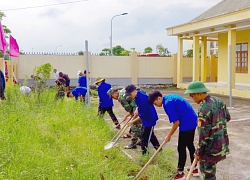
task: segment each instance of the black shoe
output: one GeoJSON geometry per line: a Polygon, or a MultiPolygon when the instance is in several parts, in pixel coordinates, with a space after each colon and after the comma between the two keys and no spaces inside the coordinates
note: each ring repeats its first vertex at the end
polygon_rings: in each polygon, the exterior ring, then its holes
{"type": "Polygon", "coordinates": [[[120,125],[117,125],[115,128],[119,130],[121,129],[120,125]]]}
{"type": "MultiPolygon", "coordinates": [[[[155,146],[155,149],[158,150],[158,148],[161,146],[155,146]]],[[[162,147],[159,151],[160,153],[162,151],[162,147]]]]}
{"type": "Polygon", "coordinates": [[[142,151],[142,155],[148,155],[150,153],[147,151],[142,151]]]}
{"type": "Polygon", "coordinates": [[[141,141],[140,141],[135,145],[141,146],[141,141]]]}
{"type": "Polygon", "coordinates": [[[126,149],[136,149],[138,147],[134,144],[130,144],[130,145],[123,147],[126,149]]]}

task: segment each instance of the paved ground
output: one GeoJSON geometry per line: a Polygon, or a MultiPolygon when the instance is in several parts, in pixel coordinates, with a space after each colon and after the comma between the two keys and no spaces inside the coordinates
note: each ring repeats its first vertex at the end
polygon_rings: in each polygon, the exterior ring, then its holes
{"type": "MultiPolygon", "coordinates": [[[[217,180],[245,180],[250,178],[250,104],[250,100],[238,99],[233,99],[233,108],[229,109],[231,116],[231,120],[228,124],[228,130],[230,141],[230,155],[228,155],[227,159],[223,161],[218,163],[217,168],[217,180]]],[[[163,109],[164,108],[156,108],[158,113],[159,119],[155,128],[155,133],[161,143],[171,127],[171,125],[168,121],[168,118],[163,109]]],[[[198,106],[188,95],[184,95],[184,91],[180,90],[173,91],[161,90],[162,94],[165,95],[173,93],[178,94],[188,100],[197,113],[198,106]]],[[[114,110],[118,118],[121,120],[126,113],[125,111],[116,100],[114,110]]],[[[164,146],[169,147],[176,149],[177,145],[177,140],[178,132],[176,132],[169,143],[164,146]]],[[[121,148],[125,154],[133,158],[134,155],[133,150],[125,150],[121,148]]],[[[222,99],[228,104],[229,100],[228,97],[219,97],[222,99]]],[[[122,144],[126,143],[129,144],[130,140],[126,139],[122,144]]],[[[188,158],[186,165],[190,166],[190,162],[188,158]]],[[[193,180],[198,180],[202,178],[193,178],[193,180]]],[[[195,144],[197,141],[197,135],[195,138],[195,144]]],[[[175,151],[175,155],[177,158],[177,151],[175,151]]],[[[110,120],[108,116],[106,116],[107,120],[110,120]]]]}

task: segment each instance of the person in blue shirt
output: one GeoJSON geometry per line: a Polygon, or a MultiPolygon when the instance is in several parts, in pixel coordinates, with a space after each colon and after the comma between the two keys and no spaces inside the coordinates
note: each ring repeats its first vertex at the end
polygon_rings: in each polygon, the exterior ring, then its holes
{"type": "Polygon", "coordinates": [[[71,91],[73,92],[67,92],[67,97],[70,98],[75,97],[75,100],[78,100],[78,97],[80,97],[80,101],[85,101],[85,96],[87,92],[87,88],[86,87],[82,87],[80,86],[75,88],[71,91]]]}
{"type": "Polygon", "coordinates": [[[154,106],[148,102],[148,95],[143,92],[139,90],[133,85],[131,85],[133,84],[129,85],[125,88],[126,91],[126,95],[128,95],[133,99],[134,99],[137,106],[137,110],[136,110],[135,114],[138,114],[138,117],[135,119],[130,121],[128,124],[131,125],[141,120],[142,122],[143,127],[142,134],[141,145],[142,155],[147,154],[148,150],[148,145],[150,141],[156,150],[158,149],[160,145],[158,140],[154,133],[154,127],[156,124],[157,119],[158,121],[158,116],[156,110],[154,106]]]}
{"type": "Polygon", "coordinates": [[[83,87],[87,87],[87,83],[86,70],[85,70],[83,74],[83,75],[80,76],[81,72],[80,74],[80,70],[78,73],[79,77],[78,79],[77,88],[79,86],[83,87]]]}
{"type": "Polygon", "coordinates": [[[99,87],[97,88],[99,99],[98,115],[101,117],[103,117],[106,111],[107,111],[111,118],[113,122],[116,126],[117,129],[120,129],[120,126],[118,121],[113,111],[113,105],[114,107],[113,100],[107,93],[108,91],[111,87],[111,85],[105,82],[105,79],[99,77],[99,78],[96,79],[95,84],[99,87]]]}
{"type": "MultiPolygon", "coordinates": [[[[165,138],[164,142],[166,143],[170,141],[172,136],[179,126],[178,148],[177,147],[179,156],[178,161],[178,172],[175,179],[185,179],[185,176],[183,172],[186,161],[186,148],[188,148],[190,156],[191,163],[193,162],[194,158],[195,147],[193,142],[194,140],[195,130],[197,125],[197,121],[198,117],[192,107],[185,99],[180,96],[176,94],[170,94],[163,97],[159,91],[155,91],[149,94],[149,102],[154,105],[158,107],[163,107],[165,111],[169,118],[169,122],[173,124],[171,129],[168,134],[165,138]]],[[[196,168],[192,171],[193,176],[199,176],[198,169],[196,168]]]]}

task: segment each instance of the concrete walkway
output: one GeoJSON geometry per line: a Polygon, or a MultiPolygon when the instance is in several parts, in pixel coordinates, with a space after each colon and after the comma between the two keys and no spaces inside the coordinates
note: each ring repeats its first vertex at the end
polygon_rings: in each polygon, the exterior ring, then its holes
{"type": "MultiPolygon", "coordinates": [[[[228,124],[228,130],[230,141],[230,153],[226,160],[218,163],[217,168],[217,180],[245,180],[250,178],[250,102],[246,100],[238,99],[233,99],[233,108],[229,109],[231,116],[231,120],[228,124]]],[[[169,123],[168,118],[163,109],[164,108],[156,108],[158,113],[159,119],[155,128],[155,133],[161,143],[168,132],[172,125],[169,123]]],[[[184,91],[180,90],[173,91],[161,90],[162,94],[165,95],[174,93],[180,95],[190,102],[190,103],[196,112],[199,107],[188,95],[184,95],[184,91]]],[[[126,113],[120,104],[116,101],[114,101],[115,105],[114,109],[115,113],[120,120],[123,118],[126,113]]],[[[175,132],[170,142],[164,146],[170,147],[176,150],[175,155],[177,158],[177,140],[178,132],[175,132]]],[[[121,148],[127,155],[132,157],[131,152],[132,150],[124,150],[121,145],[121,148]]],[[[228,97],[219,97],[222,99],[228,104],[228,97]]],[[[188,157],[186,164],[189,167],[191,163],[188,157]]],[[[198,138],[197,133],[195,139],[195,144],[197,144],[198,138]]],[[[197,180],[202,179],[193,177],[192,180],[197,180]]],[[[110,117],[106,116],[106,120],[110,121],[110,117]]],[[[130,143],[130,140],[125,140],[125,143],[130,143]]],[[[150,90],[146,91],[150,93],[150,90]]]]}

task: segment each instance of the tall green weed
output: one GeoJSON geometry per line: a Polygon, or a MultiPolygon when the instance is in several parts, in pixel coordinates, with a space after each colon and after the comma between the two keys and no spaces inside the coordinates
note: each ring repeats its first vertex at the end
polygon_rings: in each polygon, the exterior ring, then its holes
{"type": "MultiPolygon", "coordinates": [[[[0,179],[32,179],[43,180],[58,179],[62,180],[67,179],[79,179],[90,180],[105,179],[109,180],[126,179],[131,179],[143,167],[130,159],[116,147],[105,151],[104,147],[109,140],[114,136],[115,132],[110,131],[110,126],[104,120],[97,117],[97,104],[96,99],[92,100],[90,108],[86,108],[85,104],[71,99],[55,100],[56,91],[52,89],[47,89],[40,94],[39,101],[36,92],[24,97],[19,91],[19,86],[6,88],[6,100],[0,102],[0,112],[1,116],[0,123],[0,179]]],[[[157,167],[153,170],[149,168],[144,177],[149,176],[154,179],[158,177],[157,172],[166,177],[166,172],[157,168],[161,165],[156,164],[157,167]]],[[[163,159],[158,161],[164,163],[167,161],[163,159]]],[[[166,169],[166,167],[161,168],[166,169]]]]}

